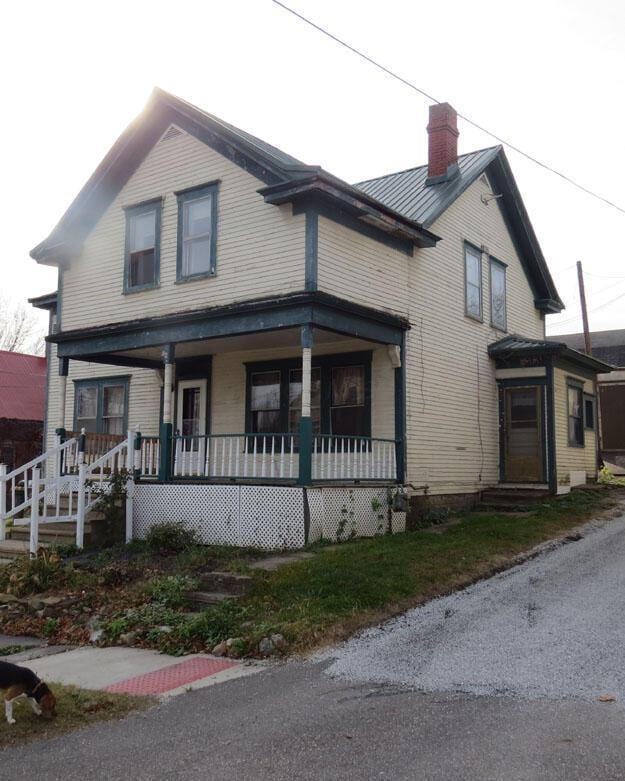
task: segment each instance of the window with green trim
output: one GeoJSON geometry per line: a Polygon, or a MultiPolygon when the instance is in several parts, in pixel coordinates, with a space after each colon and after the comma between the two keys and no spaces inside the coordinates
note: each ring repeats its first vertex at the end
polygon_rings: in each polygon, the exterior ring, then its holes
{"type": "Polygon", "coordinates": [[[214,275],[216,268],[217,191],[217,184],[212,184],[178,193],[178,239],[177,262],[177,280],[180,281],[214,275]]]}
{"type": "Polygon", "coordinates": [[[575,385],[569,384],[567,388],[568,422],[568,442],[569,446],[580,447],[584,446],[583,395],[583,391],[581,387],[575,385]]]}
{"type": "Polygon", "coordinates": [[[126,208],[126,241],[124,287],[125,292],[134,292],[158,286],[159,277],[160,251],[161,200],[157,200],[126,208]]]}
{"type": "Polygon", "coordinates": [[[500,330],[505,331],[507,327],[506,275],[506,265],[491,257],[490,262],[490,283],[491,325],[500,330]]]}
{"type": "Polygon", "coordinates": [[[74,430],[79,432],[83,427],[87,433],[104,433],[118,435],[122,435],[127,431],[128,378],[103,378],[103,379],[75,381],[74,430]]]}
{"type": "Polygon", "coordinates": [[[595,407],[595,396],[584,394],[584,424],[586,429],[593,430],[595,429],[596,412],[595,407]]]}
{"type": "MultiPolygon", "coordinates": [[[[370,436],[371,426],[371,352],[313,357],[311,373],[311,415],[314,435],[331,434],[349,436],[370,436]]],[[[299,359],[247,365],[247,403],[246,430],[250,433],[298,433],[302,404],[302,377],[301,362],[299,359]]]]}
{"type": "Polygon", "coordinates": [[[465,314],[474,319],[482,321],[482,265],[481,252],[469,244],[465,244],[465,314]]]}

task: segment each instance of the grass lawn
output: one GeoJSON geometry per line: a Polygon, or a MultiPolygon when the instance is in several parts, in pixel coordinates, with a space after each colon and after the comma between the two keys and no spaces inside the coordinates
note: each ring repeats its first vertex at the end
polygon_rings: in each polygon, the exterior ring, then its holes
{"type": "Polygon", "coordinates": [[[14,704],[14,716],[17,724],[9,725],[4,718],[4,712],[0,723],[0,749],[17,746],[39,739],[48,739],[98,722],[121,718],[133,712],[149,707],[154,702],[151,698],[129,696],[81,689],[51,682],[50,686],[57,699],[57,718],[47,722],[33,713],[28,702],[20,701],[14,704]]]}

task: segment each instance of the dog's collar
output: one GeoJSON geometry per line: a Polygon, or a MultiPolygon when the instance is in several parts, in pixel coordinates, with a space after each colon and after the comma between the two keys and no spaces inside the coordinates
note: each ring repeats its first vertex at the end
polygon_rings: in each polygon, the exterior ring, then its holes
{"type": "Polygon", "coordinates": [[[44,682],[40,680],[28,695],[29,697],[33,697],[37,691],[43,684],[44,682]]]}

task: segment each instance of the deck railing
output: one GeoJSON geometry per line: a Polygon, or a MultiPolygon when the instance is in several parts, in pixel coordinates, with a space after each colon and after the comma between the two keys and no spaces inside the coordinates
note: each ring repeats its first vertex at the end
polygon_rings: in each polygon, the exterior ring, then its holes
{"type": "MultiPolygon", "coordinates": [[[[298,480],[300,455],[300,436],[292,433],[247,433],[194,436],[173,435],[172,477],[179,478],[260,479],[292,481],[298,480]]],[[[395,481],[397,477],[395,441],[390,439],[331,435],[317,435],[312,437],[311,476],[315,482],[328,481],[395,481]]]]}

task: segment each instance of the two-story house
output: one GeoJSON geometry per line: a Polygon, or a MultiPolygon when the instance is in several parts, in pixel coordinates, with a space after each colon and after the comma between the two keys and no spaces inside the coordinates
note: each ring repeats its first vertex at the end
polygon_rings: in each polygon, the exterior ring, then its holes
{"type": "MultiPolygon", "coordinates": [[[[169,94],[156,89],[144,111],[119,138],[50,235],[30,253],[37,262],[59,267],[58,292],[33,303],[53,309],[46,423],[48,446],[54,447],[55,432],[66,438],[87,431],[86,460],[97,458],[137,427],[141,433],[134,464],[139,478],[134,490],[134,534],[142,534],[150,523],[175,519],[194,525],[207,541],[286,545],[344,532],[374,533],[386,528],[385,500],[388,485],[408,495],[410,513],[429,501],[476,501],[484,489],[513,484],[556,491],[596,476],[595,375],[610,368],[600,361],[545,338],[545,317],[563,308],[502,147],[498,146],[457,156],[457,114],[447,103],[430,107],[427,165],[350,185],[317,166],[311,166],[169,94]]],[[[404,516],[398,511],[390,520],[399,528],[404,516]]]]}

